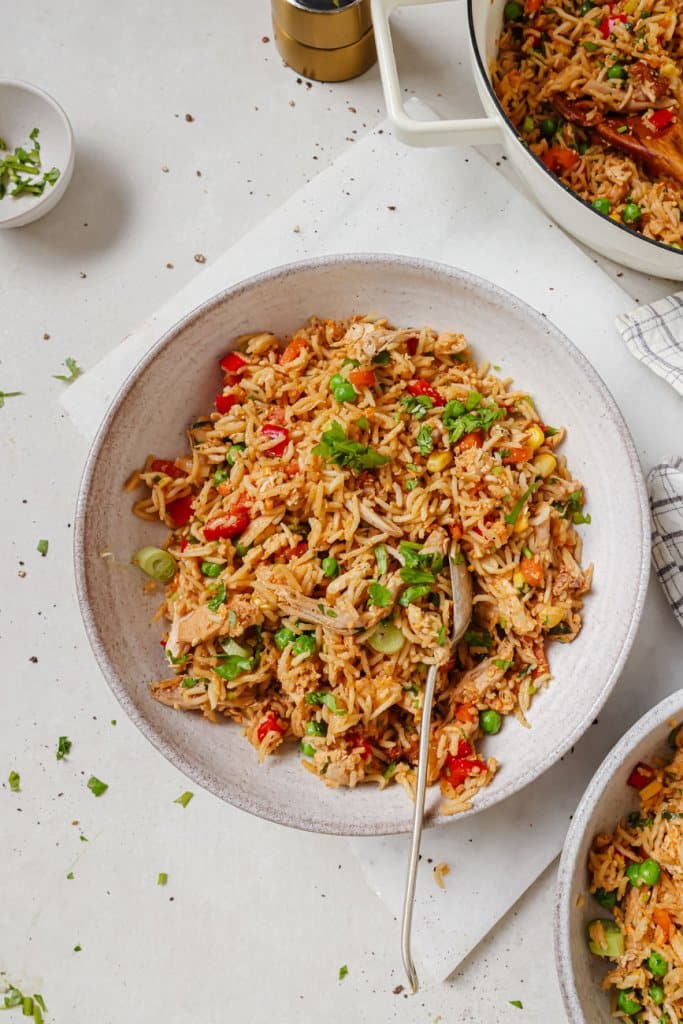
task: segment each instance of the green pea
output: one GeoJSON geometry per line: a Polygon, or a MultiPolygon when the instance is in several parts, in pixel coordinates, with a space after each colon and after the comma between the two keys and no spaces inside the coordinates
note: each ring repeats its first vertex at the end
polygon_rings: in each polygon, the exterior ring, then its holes
{"type": "Polygon", "coordinates": [[[300,747],[302,753],[306,756],[311,757],[315,755],[316,751],[314,746],[309,743],[302,741],[300,747]]]}
{"type": "Polygon", "coordinates": [[[549,139],[553,137],[556,132],[557,128],[555,120],[549,117],[542,119],[540,125],[540,129],[543,136],[549,139]]]}
{"type": "Polygon", "coordinates": [[[348,381],[342,379],[342,382],[335,386],[332,390],[334,398],[340,403],[351,403],[355,401],[358,396],[356,391],[352,384],[348,381]]]}
{"type": "Polygon", "coordinates": [[[640,864],[639,871],[639,875],[642,882],[647,885],[654,885],[659,881],[661,870],[659,863],[655,860],[651,859],[647,859],[640,864]]]}
{"type": "Polygon", "coordinates": [[[662,987],[658,985],[651,985],[648,991],[649,996],[652,1002],[656,1005],[661,1005],[664,999],[664,991],[662,987]]]}
{"type": "Polygon", "coordinates": [[[309,721],[306,726],[306,734],[321,737],[326,737],[328,730],[327,722],[309,721]]]}
{"type": "Polygon", "coordinates": [[[522,130],[526,133],[529,133],[533,131],[535,127],[535,121],[531,116],[527,115],[524,119],[522,126],[522,130]]]}
{"type": "Polygon", "coordinates": [[[512,21],[519,20],[522,16],[524,12],[523,6],[515,0],[510,0],[510,2],[506,3],[504,9],[504,17],[506,21],[512,21]]]}
{"type": "Polygon", "coordinates": [[[592,204],[593,208],[599,212],[606,215],[610,214],[611,205],[608,199],[603,197],[595,199],[592,204]]]}
{"type": "Polygon", "coordinates": [[[338,562],[335,558],[328,556],[322,560],[321,564],[324,576],[332,579],[337,577],[340,571],[338,562]]]}
{"type": "Polygon", "coordinates": [[[624,208],[621,215],[624,223],[631,224],[635,223],[642,217],[642,211],[639,205],[634,203],[628,203],[624,208]]]}
{"type": "Polygon", "coordinates": [[[665,976],[668,972],[668,964],[663,955],[653,950],[647,960],[647,966],[654,977],[660,978],[665,976]]]}
{"type": "Polygon", "coordinates": [[[616,63],[607,70],[607,79],[616,80],[625,80],[628,76],[627,72],[623,65],[616,63]]]}
{"type": "Polygon", "coordinates": [[[633,990],[621,990],[619,994],[617,1002],[618,1009],[629,1015],[633,1015],[639,1012],[641,1008],[641,1004],[636,1001],[633,997],[633,990]]]}
{"type": "Polygon", "coordinates": [[[330,390],[333,391],[341,384],[346,383],[346,378],[342,374],[338,373],[330,377],[329,386],[330,390]]]}
{"type": "Polygon", "coordinates": [[[235,465],[236,461],[240,458],[246,447],[244,443],[237,443],[230,446],[226,455],[226,462],[231,466],[235,465]]]}
{"type": "Polygon", "coordinates": [[[201,564],[201,571],[203,575],[211,578],[215,578],[219,576],[222,570],[221,564],[204,561],[201,564]]]}
{"type": "Polygon", "coordinates": [[[603,907],[607,909],[611,909],[616,905],[617,897],[617,891],[605,891],[603,887],[596,890],[595,897],[596,901],[603,907]]]}
{"type": "Polygon", "coordinates": [[[483,712],[480,716],[480,724],[483,732],[492,735],[496,734],[500,731],[502,724],[502,718],[500,714],[494,710],[488,709],[483,712]]]}
{"type": "Polygon", "coordinates": [[[296,635],[290,628],[282,627],[275,632],[273,639],[277,648],[282,651],[289,644],[296,640],[296,635]]]}
{"type": "Polygon", "coordinates": [[[632,885],[637,886],[641,885],[640,868],[640,863],[631,863],[626,869],[625,873],[632,885]]]}
{"type": "Polygon", "coordinates": [[[584,0],[580,8],[580,15],[584,16],[590,12],[597,5],[590,0],[584,0]]]}
{"type": "Polygon", "coordinates": [[[315,651],[316,647],[316,642],[314,637],[307,634],[303,634],[296,639],[292,646],[292,652],[294,656],[302,655],[302,654],[309,658],[315,651]]]}
{"type": "Polygon", "coordinates": [[[229,475],[227,471],[222,469],[216,471],[213,475],[213,481],[215,486],[219,485],[227,480],[229,475]]]}

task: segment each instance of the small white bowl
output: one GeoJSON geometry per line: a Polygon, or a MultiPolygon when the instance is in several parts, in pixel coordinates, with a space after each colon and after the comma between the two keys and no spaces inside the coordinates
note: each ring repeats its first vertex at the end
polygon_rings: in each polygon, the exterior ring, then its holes
{"type": "Polygon", "coordinates": [[[55,184],[46,186],[42,195],[22,194],[14,198],[8,192],[0,202],[0,228],[16,228],[35,221],[53,209],[64,195],[72,176],[74,164],[74,143],[71,125],[63,109],[51,96],[36,86],[21,81],[0,79],[0,136],[12,152],[16,146],[30,147],[29,135],[34,128],[38,128],[43,173],[56,166],[61,173],[55,184]]]}
{"type": "Polygon", "coordinates": [[[637,793],[626,783],[632,768],[641,760],[650,762],[654,756],[671,757],[667,741],[673,722],[683,723],[683,690],[667,697],[636,722],[606,757],[587,788],[574,816],[566,838],[559,867],[554,929],[556,965],[569,1024],[613,1024],[609,995],[599,987],[608,969],[608,962],[593,955],[586,945],[586,927],[590,920],[611,916],[588,893],[587,856],[596,833],[613,831],[619,820],[638,807],[637,793]]]}

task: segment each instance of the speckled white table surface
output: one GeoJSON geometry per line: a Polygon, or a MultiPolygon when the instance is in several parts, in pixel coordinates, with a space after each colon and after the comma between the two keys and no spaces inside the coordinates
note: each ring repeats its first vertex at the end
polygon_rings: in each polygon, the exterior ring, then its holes
{"type": "MultiPolygon", "coordinates": [[[[160,758],[121,714],[91,656],[78,613],[71,570],[71,516],[86,446],[58,405],[65,357],[91,367],[128,332],[202,269],[194,254],[212,260],[382,118],[383,106],[376,68],[359,80],[335,86],[299,83],[274,51],[267,3],[205,0],[107,4],[37,1],[3,19],[3,75],[41,84],[61,101],[71,118],[79,145],[74,180],[61,206],[42,222],[1,236],[0,390],[26,392],[0,409],[2,496],[0,631],[3,672],[0,723],[0,906],[0,972],[26,992],[42,992],[55,1024],[217,1023],[226,1020],[298,1022],[389,1021],[410,1024],[564,1021],[551,953],[552,868],[448,981],[412,999],[394,990],[403,983],[396,922],[368,888],[346,841],[279,829],[229,808],[200,790],[185,810],[173,800],[192,785],[160,758]],[[91,773],[110,784],[99,800],[85,786],[91,773]],[[55,760],[60,734],[74,742],[69,759],[55,760]],[[5,781],[11,769],[21,774],[21,793],[13,793],[5,781]],[[39,537],[50,540],[47,558],[35,551],[39,537]],[[168,872],[167,887],[157,887],[158,872],[168,872]],[[350,969],[342,983],[337,976],[342,963],[350,969]]],[[[406,84],[440,113],[476,109],[457,8],[401,12],[396,33],[406,84]]],[[[666,292],[666,286],[626,272],[619,281],[636,299],[647,300],[666,292]]]]}

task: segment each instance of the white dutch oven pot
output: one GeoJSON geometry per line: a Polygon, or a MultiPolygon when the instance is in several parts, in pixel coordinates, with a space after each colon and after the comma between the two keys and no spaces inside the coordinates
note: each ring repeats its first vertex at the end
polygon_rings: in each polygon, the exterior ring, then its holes
{"type": "Polygon", "coordinates": [[[504,0],[467,0],[469,34],[475,80],[487,117],[461,120],[416,121],[404,109],[389,26],[390,15],[397,7],[439,2],[441,0],[372,0],[372,11],[381,79],[389,116],[397,136],[405,143],[418,146],[479,145],[502,143],[510,161],[544,210],[565,229],[592,248],[618,263],[638,271],[683,281],[683,253],[657,242],[647,239],[595,210],[561,183],[523,143],[500,106],[491,82],[490,69],[497,52],[497,41],[503,21],[504,0]]]}

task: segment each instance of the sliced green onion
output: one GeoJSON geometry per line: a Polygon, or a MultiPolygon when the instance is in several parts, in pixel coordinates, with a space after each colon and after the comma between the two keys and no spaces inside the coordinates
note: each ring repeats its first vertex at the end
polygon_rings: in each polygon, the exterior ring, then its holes
{"type": "Polygon", "coordinates": [[[133,562],[147,575],[157,581],[166,583],[172,579],[176,571],[176,561],[166,550],[151,546],[140,548],[133,557],[133,562]]]}
{"type": "Polygon", "coordinates": [[[34,1004],[32,997],[28,996],[24,996],[22,1002],[22,1015],[27,1016],[33,1016],[33,1012],[34,1004]]]}
{"type": "Polygon", "coordinates": [[[246,445],[242,443],[237,443],[232,445],[231,445],[226,454],[226,461],[230,466],[234,466],[235,464],[241,457],[246,448],[246,445]]]}
{"type": "Polygon", "coordinates": [[[526,490],[512,508],[510,513],[504,515],[504,521],[510,525],[514,525],[524,505],[533,492],[539,487],[542,481],[541,480],[537,480],[526,490]]]}
{"type": "Polygon", "coordinates": [[[227,470],[222,469],[216,470],[213,475],[213,482],[216,487],[223,483],[227,480],[229,475],[227,470]]]}
{"type": "Polygon", "coordinates": [[[65,736],[59,736],[58,745],[56,753],[56,759],[60,760],[69,754],[73,743],[65,736]]]}
{"type": "Polygon", "coordinates": [[[600,924],[603,928],[605,939],[605,946],[599,945],[589,937],[588,942],[588,946],[591,952],[598,956],[613,959],[623,955],[625,946],[624,941],[624,937],[619,927],[614,921],[606,920],[594,920],[589,923],[588,928],[588,932],[590,937],[590,930],[593,925],[600,924]]]}
{"type": "Polygon", "coordinates": [[[315,755],[316,751],[315,747],[309,743],[302,741],[300,745],[301,752],[306,756],[311,757],[315,755]]]}
{"type": "Polygon", "coordinates": [[[107,790],[109,788],[107,784],[103,782],[93,775],[88,779],[87,786],[93,794],[94,796],[99,797],[103,795],[107,790]]]}
{"type": "Polygon", "coordinates": [[[37,550],[44,558],[48,552],[49,544],[48,540],[44,539],[40,539],[37,545],[37,550]]]}
{"type": "Polygon", "coordinates": [[[380,575],[387,573],[388,563],[388,559],[386,547],[382,544],[375,547],[374,552],[378,573],[380,575]]]}
{"type": "Polygon", "coordinates": [[[326,737],[328,730],[327,722],[320,722],[313,720],[307,723],[305,731],[307,735],[311,735],[321,737],[326,737]]]}
{"type": "Polygon", "coordinates": [[[400,629],[392,623],[388,622],[379,624],[368,638],[368,643],[375,651],[385,654],[395,654],[401,649],[405,641],[405,637],[400,629]]]}
{"type": "Polygon", "coordinates": [[[186,791],[173,801],[178,804],[179,804],[185,809],[189,803],[192,799],[194,795],[192,791],[186,791]]]}
{"type": "Polygon", "coordinates": [[[242,646],[232,639],[231,638],[219,641],[225,655],[235,655],[245,657],[250,657],[250,653],[249,650],[242,646]]]}

